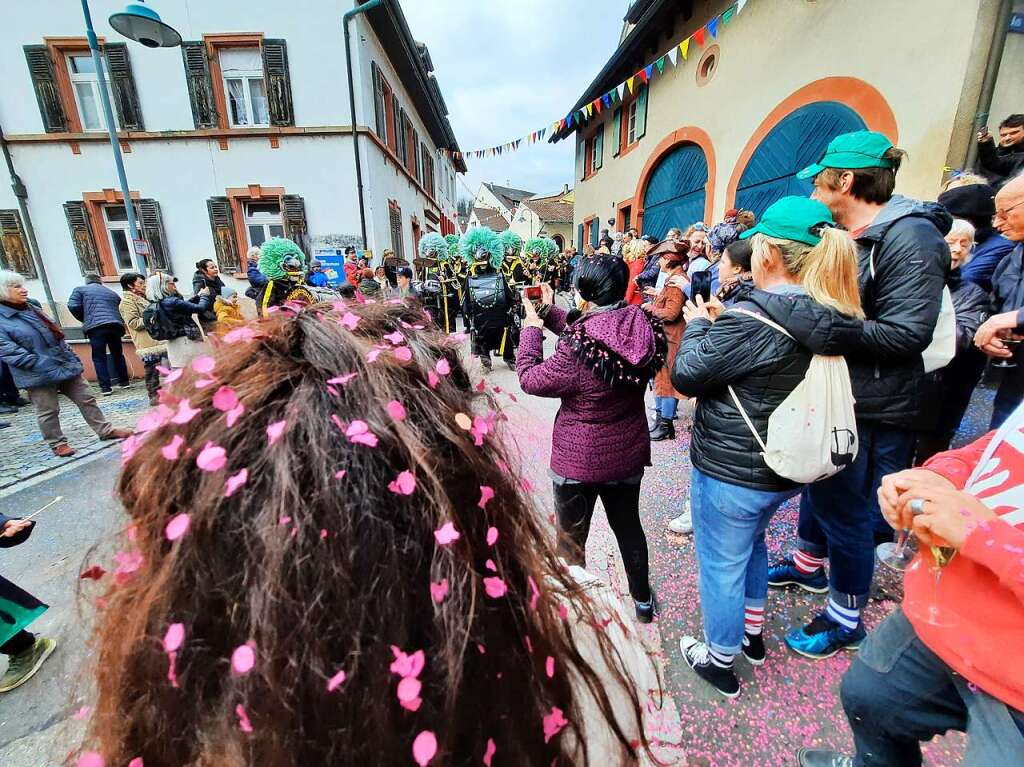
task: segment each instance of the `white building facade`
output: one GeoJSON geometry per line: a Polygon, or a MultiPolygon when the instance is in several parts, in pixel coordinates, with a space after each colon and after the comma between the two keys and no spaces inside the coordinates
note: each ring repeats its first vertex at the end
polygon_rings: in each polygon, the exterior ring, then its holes
{"type": "MultiPolygon", "coordinates": [[[[123,39],[106,22],[122,0],[91,0],[93,20],[106,49],[110,83],[130,190],[149,251],[149,267],[171,270],[187,285],[198,259],[216,258],[228,283],[244,291],[245,250],[272,236],[291,236],[310,254],[322,247],[364,246],[351,129],[355,123],[364,191],[365,245],[378,259],[386,248],[410,260],[422,233],[455,231],[457,166],[449,158],[458,148],[426,48],[414,41],[397,0],[388,0],[350,22],[356,119],[350,115],[342,15],[365,0],[298,0],[285,4],[189,0],[155,4],[165,20],[183,34],[183,47],[151,50],[123,39]]],[[[7,3],[2,11],[0,121],[14,165],[27,190],[27,206],[54,297],[60,307],[86,271],[96,271],[115,289],[120,274],[134,270],[123,197],[117,183],[78,0],[49,0],[45,3],[7,3]]],[[[32,297],[44,298],[13,190],[0,183],[0,262],[27,275],[32,297]]],[[[62,322],[75,324],[66,311],[60,311],[62,322]]]]}

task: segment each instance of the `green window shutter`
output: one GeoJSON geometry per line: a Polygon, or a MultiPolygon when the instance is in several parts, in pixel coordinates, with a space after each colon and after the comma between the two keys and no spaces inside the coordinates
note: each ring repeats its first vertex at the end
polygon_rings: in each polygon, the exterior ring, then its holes
{"type": "Polygon", "coordinates": [[[128,131],[142,131],[144,127],[137,91],[126,44],[122,43],[108,43],[104,47],[112,94],[121,130],[128,131]]]}
{"type": "Polygon", "coordinates": [[[52,59],[46,45],[25,45],[24,50],[39,108],[45,132],[66,132],[68,128],[67,118],[57,85],[52,59]]]}
{"type": "Polygon", "coordinates": [[[604,124],[599,126],[595,135],[594,146],[594,166],[595,170],[599,170],[603,164],[603,145],[605,128],[604,124]]]}
{"type": "Polygon", "coordinates": [[[283,214],[286,236],[306,251],[308,250],[307,236],[308,232],[304,200],[300,195],[283,195],[282,200],[283,214]]]}
{"type": "Polygon", "coordinates": [[[643,86],[640,90],[637,99],[635,134],[637,141],[645,135],[647,116],[648,86],[643,86]]]}
{"type": "Polygon", "coordinates": [[[295,125],[286,42],[282,39],[264,39],[262,47],[263,61],[271,126],[291,126],[295,125]]]}
{"type": "Polygon", "coordinates": [[[383,105],[383,91],[380,72],[376,63],[371,61],[372,82],[373,90],[375,122],[376,132],[379,138],[386,143],[387,139],[385,125],[385,117],[383,105]]]}
{"type": "Polygon", "coordinates": [[[621,135],[621,124],[622,112],[621,108],[614,109],[612,120],[612,155],[617,157],[620,153],[621,135]]]}
{"type": "Polygon", "coordinates": [[[102,265],[93,236],[91,221],[84,202],[78,201],[69,201],[63,205],[81,271],[83,275],[89,272],[102,273],[102,265]]]}
{"type": "Polygon", "coordinates": [[[216,109],[212,81],[205,43],[201,41],[191,41],[180,44],[186,77],[186,81],[195,128],[200,129],[218,127],[218,115],[216,109]]]}
{"type": "Polygon", "coordinates": [[[37,275],[34,261],[30,253],[25,233],[21,221],[19,210],[0,210],[0,268],[12,270],[30,279],[34,279],[37,275]]]}
{"type": "Polygon", "coordinates": [[[170,271],[171,264],[168,255],[167,247],[160,206],[157,201],[150,199],[140,199],[137,206],[142,237],[148,242],[150,254],[145,260],[151,270],[170,271]]]}
{"type": "Polygon", "coordinates": [[[227,197],[213,197],[208,199],[208,209],[217,260],[221,270],[230,273],[236,272],[240,270],[239,250],[235,232],[231,204],[227,197]]]}
{"type": "Polygon", "coordinates": [[[576,181],[580,181],[584,178],[585,172],[585,163],[586,141],[580,131],[576,131],[577,140],[576,181]]]}

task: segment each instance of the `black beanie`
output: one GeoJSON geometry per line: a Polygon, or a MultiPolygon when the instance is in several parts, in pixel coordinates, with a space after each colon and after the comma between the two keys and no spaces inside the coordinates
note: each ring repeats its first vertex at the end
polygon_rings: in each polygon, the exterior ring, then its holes
{"type": "Polygon", "coordinates": [[[977,228],[990,227],[995,213],[995,206],[994,201],[995,189],[987,184],[973,184],[953,188],[939,195],[938,202],[946,208],[954,217],[964,219],[968,221],[977,228]]]}

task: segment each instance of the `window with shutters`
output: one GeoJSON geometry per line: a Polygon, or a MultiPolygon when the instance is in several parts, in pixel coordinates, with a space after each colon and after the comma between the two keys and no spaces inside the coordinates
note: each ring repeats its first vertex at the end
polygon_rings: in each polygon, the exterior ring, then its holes
{"type": "Polygon", "coordinates": [[[422,153],[419,150],[420,144],[418,131],[413,129],[411,132],[410,155],[412,167],[409,168],[410,172],[413,172],[418,182],[422,184],[423,180],[422,153]]]}
{"type": "Polygon", "coordinates": [[[18,210],[0,210],[0,268],[14,271],[28,278],[35,278],[37,275],[34,261],[31,255],[26,236],[18,210]]]}
{"type": "MultiPolygon", "coordinates": [[[[118,191],[107,189],[100,192],[85,192],[81,201],[69,202],[64,206],[75,247],[83,273],[92,270],[113,281],[119,274],[136,270],[137,266],[123,195],[118,191]]],[[[159,203],[152,199],[142,199],[132,192],[133,206],[140,239],[147,243],[149,253],[144,258],[148,268],[170,271],[170,262],[159,203]]]]}
{"type": "Polygon", "coordinates": [[[108,242],[111,247],[111,254],[114,268],[118,274],[134,270],[132,242],[125,205],[104,205],[102,209],[108,242]]]}
{"type": "MultiPolygon", "coordinates": [[[[66,64],[82,129],[87,132],[98,131],[105,131],[107,128],[102,106],[97,72],[93,58],[89,53],[77,53],[66,55],[66,64]]],[[[108,97],[113,104],[113,96],[109,83],[109,75],[104,64],[104,71],[108,97]]],[[[115,115],[116,129],[120,128],[115,115]]]]}
{"type": "Polygon", "coordinates": [[[435,186],[434,165],[433,158],[428,148],[425,144],[421,144],[420,148],[422,172],[422,184],[430,196],[436,196],[435,186]]]}
{"type": "Polygon", "coordinates": [[[389,203],[389,211],[392,249],[397,259],[403,259],[404,257],[401,208],[391,200],[389,203]]]}
{"type": "Polygon", "coordinates": [[[266,87],[262,65],[262,59],[258,48],[228,48],[219,51],[219,62],[227,109],[228,124],[232,127],[262,127],[270,125],[270,120],[266,87]]]}
{"type": "Polygon", "coordinates": [[[592,177],[603,165],[604,124],[598,126],[593,135],[586,139],[585,144],[584,166],[585,172],[584,179],[592,177]]]}
{"type": "Polygon", "coordinates": [[[272,237],[284,237],[284,222],[282,216],[281,206],[279,202],[267,201],[249,201],[243,204],[245,226],[247,237],[247,246],[259,246],[272,237]]]}
{"type": "Polygon", "coordinates": [[[635,99],[627,108],[627,129],[626,134],[627,138],[626,142],[627,146],[636,142],[636,132],[637,102],[635,99]]]}
{"type": "Polygon", "coordinates": [[[265,39],[258,33],[205,35],[202,42],[182,42],[182,51],[195,127],[248,128],[295,125],[294,120],[286,42],[279,39],[265,39]]]}

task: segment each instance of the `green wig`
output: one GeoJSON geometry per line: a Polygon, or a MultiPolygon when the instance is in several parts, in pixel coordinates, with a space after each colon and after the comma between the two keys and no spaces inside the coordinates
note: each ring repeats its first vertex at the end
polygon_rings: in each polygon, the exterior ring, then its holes
{"type": "Polygon", "coordinates": [[[510,229],[507,229],[498,235],[499,240],[504,254],[513,258],[520,255],[523,247],[523,241],[521,237],[510,229]]]}
{"type": "Polygon", "coordinates": [[[444,237],[447,244],[447,251],[448,257],[453,258],[459,257],[459,249],[460,237],[455,234],[449,234],[444,237]]]}
{"type": "Polygon", "coordinates": [[[547,248],[547,254],[549,258],[554,256],[559,253],[559,249],[557,243],[551,238],[542,238],[547,248]]]}
{"type": "Polygon", "coordinates": [[[448,255],[448,244],[442,236],[435,232],[430,232],[422,237],[419,242],[418,251],[421,258],[431,258],[441,260],[447,259],[448,255]]]}
{"type": "Polygon", "coordinates": [[[290,239],[278,237],[274,237],[266,241],[260,246],[261,253],[258,265],[259,271],[269,279],[282,279],[287,275],[283,265],[285,260],[291,257],[297,258],[304,270],[306,261],[305,256],[299,246],[290,239]]]}
{"type": "Polygon", "coordinates": [[[472,227],[464,234],[460,241],[459,250],[462,257],[470,266],[485,258],[477,258],[477,254],[483,251],[494,268],[499,268],[503,259],[503,250],[497,234],[488,227],[472,227]]]}
{"type": "Polygon", "coordinates": [[[535,237],[528,240],[524,247],[525,254],[532,259],[533,257],[538,256],[542,259],[546,259],[549,255],[546,243],[543,238],[535,237]]]}

